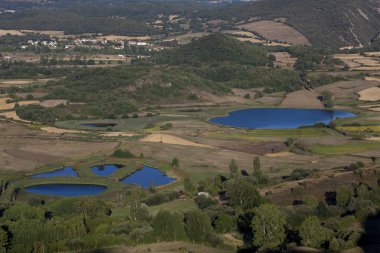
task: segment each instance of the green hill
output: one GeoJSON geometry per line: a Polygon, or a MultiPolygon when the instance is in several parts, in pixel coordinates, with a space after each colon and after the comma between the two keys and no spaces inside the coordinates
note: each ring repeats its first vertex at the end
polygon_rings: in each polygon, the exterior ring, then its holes
{"type": "Polygon", "coordinates": [[[261,47],[251,45],[237,40],[227,35],[216,33],[196,40],[186,45],[181,46],[173,50],[168,50],[161,53],[155,57],[154,61],[161,64],[187,64],[197,66],[202,63],[211,63],[215,62],[220,63],[226,62],[257,66],[264,66],[269,63],[266,49],[261,47]]]}

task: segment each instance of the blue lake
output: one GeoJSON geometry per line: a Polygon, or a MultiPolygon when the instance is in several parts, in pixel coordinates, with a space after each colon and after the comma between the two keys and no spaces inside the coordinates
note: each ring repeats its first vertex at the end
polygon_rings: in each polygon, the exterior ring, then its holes
{"type": "Polygon", "coordinates": [[[105,191],[108,187],[100,185],[82,184],[40,184],[42,185],[37,185],[26,187],[25,190],[30,193],[45,195],[56,196],[64,196],[69,197],[86,196],[97,195],[105,191]]]}
{"type": "Polygon", "coordinates": [[[158,169],[146,166],[143,166],[143,168],[133,173],[121,181],[122,182],[128,184],[132,184],[141,186],[143,188],[148,188],[152,183],[155,186],[165,185],[170,183],[176,181],[176,179],[168,176],[166,175],[158,169]]]}
{"type": "Polygon", "coordinates": [[[60,177],[79,177],[79,176],[77,172],[73,167],[69,166],[64,168],[52,171],[38,173],[30,176],[32,178],[43,178],[60,177]]]}
{"type": "Polygon", "coordinates": [[[99,165],[91,167],[91,171],[97,175],[100,176],[108,176],[116,172],[121,166],[119,165],[114,165],[106,164],[104,165],[99,165]]]}
{"type": "Polygon", "coordinates": [[[228,116],[220,117],[216,117],[209,120],[209,122],[226,126],[250,129],[278,129],[297,128],[303,126],[310,126],[316,123],[321,123],[328,124],[338,118],[348,118],[357,116],[356,114],[349,112],[337,110],[309,109],[300,109],[278,108],[258,108],[254,109],[246,109],[230,112],[228,116]]]}

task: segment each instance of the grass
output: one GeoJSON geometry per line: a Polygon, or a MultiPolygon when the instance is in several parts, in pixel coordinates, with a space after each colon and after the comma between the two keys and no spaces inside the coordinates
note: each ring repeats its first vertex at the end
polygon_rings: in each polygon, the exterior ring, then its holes
{"type": "Polygon", "coordinates": [[[150,205],[149,210],[152,215],[154,215],[160,211],[160,210],[164,210],[172,212],[185,212],[196,208],[196,204],[195,204],[194,200],[193,200],[189,198],[186,198],[182,199],[178,199],[168,202],[159,205],[151,206],[150,205]]]}
{"type": "Polygon", "coordinates": [[[326,155],[330,155],[349,154],[379,149],[380,143],[378,142],[372,141],[374,142],[366,141],[357,141],[359,142],[354,142],[350,143],[333,145],[315,145],[310,147],[310,150],[314,153],[326,155]]]}
{"type": "Polygon", "coordinates": [[[380,132],[380,126],[338,126],[337,129],[341,131],[350,132],[380,132]]]}
{"type": "Polygon", "coordinates": [[[212,138],[221,139],[230,139],[251,140],[256,140],[257,137],[280,137],[287,138],[291,137],[295,138],[300,137],[309,137],[322,136],[337,135],[338,133],[331,129],[323,128],[300,128],[298,129],[281,129],[265,130],[267,129],[259,130],[250,130],[245,133],[241,133],[229,134],[221,132],[209,132],[207,135],[212,138]]]}

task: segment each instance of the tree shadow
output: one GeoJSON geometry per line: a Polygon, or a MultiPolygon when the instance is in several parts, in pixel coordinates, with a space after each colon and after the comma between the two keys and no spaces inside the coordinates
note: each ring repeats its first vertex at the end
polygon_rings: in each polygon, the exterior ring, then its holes
{"type": "Polygon", "coordinates": [[[358,243],[358,245],[362,248],[364,252],[369,253],[376,253],[380,252],[380,212],[375,216],[370,218],[363,222],[362,223],[365,233],[363,234],[358,243]]]}

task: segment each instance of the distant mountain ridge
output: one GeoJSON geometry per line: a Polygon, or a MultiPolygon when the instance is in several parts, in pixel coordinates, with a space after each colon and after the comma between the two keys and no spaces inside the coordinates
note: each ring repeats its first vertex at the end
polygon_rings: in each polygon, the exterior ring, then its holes
{"type": "Polygon", "coordinates": [[[240,20],[255,17],[268,20],[281,19],[307,36],[314,45],[321,46],[337,47],[350,46],[367,46],[380,30],[380,0],[285,0],[263,0],[256,2],[241,6],[231,6],[227,12],[232,17],[240,18],[240,20]]]}

